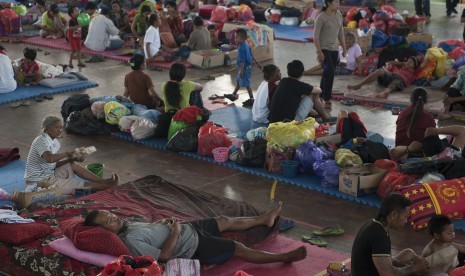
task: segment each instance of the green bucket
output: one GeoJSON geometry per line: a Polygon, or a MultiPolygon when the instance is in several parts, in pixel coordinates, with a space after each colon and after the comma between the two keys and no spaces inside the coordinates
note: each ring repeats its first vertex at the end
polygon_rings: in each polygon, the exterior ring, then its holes
{"type": "Polygon", "coordinates": [[[86,166],[86,169],[93,173],[95,175],[101,178],[103,178],[103,171],[104,165],[100,163],[91,163],[86,166]]]}

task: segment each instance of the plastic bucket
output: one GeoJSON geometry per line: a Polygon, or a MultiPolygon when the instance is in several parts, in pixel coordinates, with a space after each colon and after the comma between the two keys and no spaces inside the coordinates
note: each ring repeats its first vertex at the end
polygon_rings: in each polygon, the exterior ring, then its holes
{"type": "Polygon", "coordinates": [[[91,163],[86,166],[86,169],[93,173],[95,175],[101,178],[103,178],[103,173],[104,165],[100,163],[91,163]]]}
{"type": "Polygon", "coordinates": [[[212,153],[215,161],[220,163],[225,162],[227,162],[229,158],[229,148],[227,147],[219,147],[212,150],[212,153]]]}
{"type": "Polygon", "coordinates": [[[297,176],[299,162],[294,160],[284,160],[286,161],[282,161],[281,166],[282,164],[282,175],[285,177],[292,178],[297,176]]]}

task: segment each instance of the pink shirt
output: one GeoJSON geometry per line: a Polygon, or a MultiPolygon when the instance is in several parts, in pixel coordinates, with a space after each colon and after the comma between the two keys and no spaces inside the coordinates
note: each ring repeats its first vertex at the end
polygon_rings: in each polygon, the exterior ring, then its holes
{"type": "Polygon", "coordinates": [[[394,65],[391,71],[394,74],[399,76],[404,82],[405,86],[409,86],[415,79],[415,72],[409,69],[404,68],[400,68],[400,69],[395,66],[394,65]]]}

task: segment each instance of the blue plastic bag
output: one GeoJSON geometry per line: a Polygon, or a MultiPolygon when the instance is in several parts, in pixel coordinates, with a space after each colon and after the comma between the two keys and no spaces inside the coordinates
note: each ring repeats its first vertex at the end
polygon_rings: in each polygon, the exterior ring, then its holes
{"type": "Polygon", "coordinates": [[[426,42],[416,41],[414,41],[410,43],[410,47],[414,49],[419,53],[423,54],[424,55],[426,54],[428,47],[429,49],[429,44],[426,42]]]}
{"type": "Polygon", "coordinates": [[[313,174],[313,164],[317,161],[325,160],[331,158],[329,151],[324,151],[320,148],[315,145],[310,139],[306,142],[301,144],[297,147],[294,159],[300,163],[298,169],[300,173],[313,174]]]}
{"type": "Polygon", "coordinates": [[[405,37],[391,34],[389,39],[388,44],[389,46],[393,46],[398,45],[404,42],[405,42],[405,37]]]}
{"type": "Polygon", "coordinates": [[[161,112],[155,109],[147,109],[149,110],[145,110],[139,113],[139,116],[141,116],[149,119],[154,123],[156,124],[158,121],[158,117],[161,113],[161,112]]]}
{"type": "Polygon", "coordinates": [[[325,160],[323,161],[316,161],[313,165],[313,169],[316,175],[320,177],[321,179],[320,185],[324,187],[333,188],[338,188],[339,186],[339,173],[340,169],[338,165],[336,164],[335,160],[325,160]]]}
{"type": "Polygon", "coordinates": [[[378,29],[375,29],[375,30],[372,37],[372,48],[376,48],[383,47],[387,45],[389,40],[389,36],[382,31],[378,29]]]}

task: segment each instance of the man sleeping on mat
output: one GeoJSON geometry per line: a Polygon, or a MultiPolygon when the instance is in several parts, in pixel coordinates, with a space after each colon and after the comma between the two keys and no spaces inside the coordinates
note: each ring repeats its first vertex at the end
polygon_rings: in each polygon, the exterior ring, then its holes
{"type": "Polygon", "coordinates": [[[294,262],[304,259],[307,254],[306,248],[302,246],[292,251],[281,253],[272,253],[251,249],[238,242],[220,237],[221,233],[227,231],[240,231],[263,225],[272,228],[282,208],[282,201],[277,207],[259,216],[251,217],[230,217],[222,216],[189,222],[181,223],[174,219],[165,219],[151,223],[126,222],[110,212],[102,210],[93,210],[86,216],[85,225],[90,226],[99,226],[117,234],[124,242],[133,256],[149,255],[162,263],[174,258],[185,258],[198,259],[201,264],[222,264],[234,257],[253,263],[294,262]]]}

